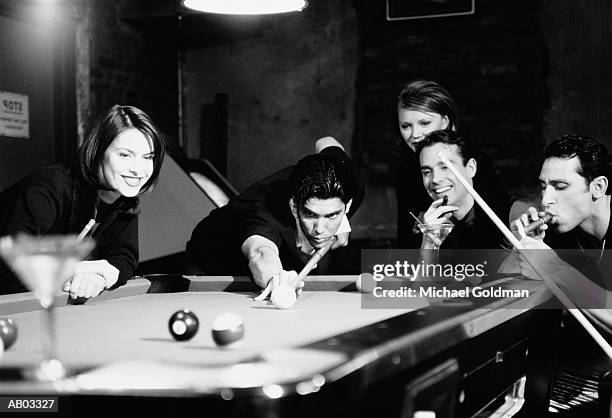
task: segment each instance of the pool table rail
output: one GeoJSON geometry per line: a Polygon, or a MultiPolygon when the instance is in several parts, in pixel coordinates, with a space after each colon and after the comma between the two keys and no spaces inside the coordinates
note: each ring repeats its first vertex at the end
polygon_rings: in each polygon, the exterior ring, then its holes
{"type": "MultiPolygon", "coordinates": [[[[361,395],[391,382],[403,382],[449,361],[458,368],[461,389],[469,398],[457,407],[462,416],[470,416],[490,400],[481,399],[486,392],[488,398],[498,396],[523,374],[533,374],[539,360],[528,354],[535,344],[546,344],[540,334],[543,329],[556,326],[556,318],[537,308],[549,302],[551,297],[542,283],[514,277],[494,283],[507,288],[529,287],[534,290],[533,297],[523,300],[496,298],[474,300],[471,306],[437,305],[418,309],[288,350],[270,350],[259,353],[258,358],[212,369],[186,372],[191,379],[179,384],[155,384],[155,370],[160,372],[159,376],[173,372],[173,367],[143,362],[110,364],[94,370],[86,370],[57,384],[44,384],[21,380],[6,381],[17,374],[15,369],[3,368],[0,358],[0,394],[22,395],[47,394],[74,396],[115,396],[196,398],[210,395],[225,400],[244,398],[275,400],[336,391],[338,384],[348,386],[343,391],[361,395]],[[254,374],[270,372],[271,379],[242,380],[231,377],[234,370],[251,370],[254,374]],[[130,368],[144,370],[142,385],[115,378],[130,368]],[[298,364],[312,364],[317,356],[325,359],[306,373],[298,364]],[[499,375],[498,385],[492,385],[485,380],[499,375]],[[282,366],[292,378],[282,378],[282,366]],[[298,365],[292,370],[289,366],[292,362],[298,365]],[[100,384],[105,378],[108,384],[100,384]],[[483,386],[484,390],[472,390],[483,386]]],[[[148,275],[130,280],[126,285],[100,295],[96,301],[157,293],[188,292],[259,292],[249,277],[215,276],[148,275]]],[[[355,276],[312,276],[307,279],[305,291],[355,292],[355,276]]],[[[32,293],[0,296],[0,315],[8,315],[40,309],[32,293]]],[[[71,303],[65,293],[57,293],[56,300],[59,306],[71,303]]],[[[546,375],[550,370],[539,370],[535,372],[546,375]]],[[[533,352],[543,353],[543,349],[537,347],[533,352]]]]}

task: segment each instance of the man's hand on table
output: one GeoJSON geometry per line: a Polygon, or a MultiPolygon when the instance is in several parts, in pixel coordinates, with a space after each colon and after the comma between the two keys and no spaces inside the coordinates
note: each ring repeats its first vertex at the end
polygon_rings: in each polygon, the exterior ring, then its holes
{"type": "Polygon", "coordinates": [[[293,270],[289,271],[281,270],[278,274],[272,275],[266,286],[262,292],[254,299],[258,301],[265,300],[274,290],[274,289],[280,285],[287,285],[291,287],[295,288],[297,294],[300,294],[304,286],[304,280],[297,281],[298,276],[297,272],[293,270]]]}

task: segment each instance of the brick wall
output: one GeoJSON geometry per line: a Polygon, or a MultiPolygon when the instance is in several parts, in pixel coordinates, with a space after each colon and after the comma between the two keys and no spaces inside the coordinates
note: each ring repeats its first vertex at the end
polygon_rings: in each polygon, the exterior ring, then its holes
{"type": "MultiPolygon", "coordinates": [[[[607,0],[576,2],[537,0],[476,0],[476,15],[392,22],[384,20],[384,1],[360,0],[313,1],[305,12],[272,18],[254,37],[186,52],[184,62],[185,146],[192,157],[200,155],[202,133],[200,114],[203,105],[212,102],[216,93],[228,93],[228,170],[231,181],[240,188],[310,151],[311,141],[318,136],[333,134],[346,143],[367,171],[369,180],[368,198],[354,229],[366,237],[393,237],[395,221],[391,166],[399,137],[396,118],[396,97],[401,84],[413,78],[428,77],[445,85],[458,103],[462,131],[476,141],[494,159],[504,183],[517,195],[535,189],[542,146],[561,133],[572,131],[590,134],[612,146],[612,88],[606,83],[612,64],[610,44],[611,18],[607,0]]],[[[176,48],[171,39],[144,33],[120,18],[129,0],[79,2],[79,58],[78,81],[80,133],[96,113],[117,102],[142,106],[167,133],[177,136],[176,48]]]]}
{"type": "Polygon", "coordinates": [[[544,134],[546,141],[553,140],[560,132],[575,132],[590,135],[605,143],[612,151],[612,84],[608,81],[612,74],[612,24],[610,2],[606,0],[584,0],[580,2],[555,1],[547,2],[547,7],[542,15],[542,31],[548,47],[550,64],[550,72],[547,83],[550,90],[551,104],[544,117],[544,134]]]}
{"type": "Polygon", "coordinates": [[[305,11],[263,18],[256,34],[248,39],[234,40],[221,45],[187,51],[185,55],[184,75],[185,119],[185,139],[190,157],[200,157],[202,133],[201,108],[214,100],[215,93],[226,93],[228,98],[228,177],[237,188],[242,189],[259,179],[295,162],[306,154],[314,152],[314,141],[321,136],[333,135],[350,149],[354,125],[355,80],[357,67],[357,50],[358,44],[355,11],[348,0],[312,1],[305,11]]]}
{"type": "Polygon", "coordinates": [[[81,136],[95,117],[111,105],[116,104],[132,105],[140,108],[149,114],[157,125],[172,139],[176,139],[178,126],[177,116],[176,48],[174,39],[147,35],[121,17],[125,15],[124,9],[129,6],[129,0],[109,1],[96,0],[78,3],[79,22],[77,32],[78,55],[79,59],[77,71],[79,130],[81,136]]]}
{"type": "Polygon", "coordinates": [[[361,115],[356,132],[355,147],[366,164],[371,177],[388,184],[392,169],[390,157],[401,139],[397,126],[396,111],[396,98],[402,83],[420,77],[436,80],[447,88],[458,104],[461,130],[494,158],[503,180],[513,192],[519,193],[534,182],[534,176],[539,169],[538,154],[542,144],[543,115],[548,103],[546,80],[547,60],[546,47],[540,33],[541,2],[529,0],[511,2],[489,1],[477,1],[475,15],[389,22],[385,20],[383,7],[377,2],[355,1],[359,11],[362,46],[358,78],[358,111],[361,115]]]}

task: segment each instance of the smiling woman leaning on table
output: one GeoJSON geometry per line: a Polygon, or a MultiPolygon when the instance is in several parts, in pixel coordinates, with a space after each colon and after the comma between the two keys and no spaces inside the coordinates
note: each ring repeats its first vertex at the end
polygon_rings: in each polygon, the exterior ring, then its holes
{"type": "MultiPolygon", "coordinates": [[[[90,256],[91,261],[84,261],[78,264],[75,274],[64,288],[73,297],[94,297],[104,290],[122,285],[131,277],[138,260],[138,198],[151,190],[159,175],[165,152],[165,145],[159,132],[147,114],[135,107],[115,105],[99,116],[92,126],[72,165],[57,165],[41,168],[0,193],[0,236],[24,233],[35,235],[73,234],[90,235],[96,242],[96,248],[90,256]]],[[[1,263],[0,268],[0,295],[25,291],[24,285],[1,263]]]]}

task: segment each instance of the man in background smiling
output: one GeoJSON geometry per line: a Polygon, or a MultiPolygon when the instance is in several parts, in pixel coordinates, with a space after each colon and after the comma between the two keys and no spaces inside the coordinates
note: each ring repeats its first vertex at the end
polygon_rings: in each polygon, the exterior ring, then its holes
{"type": "MultiPolygon", "coordinates": [[[[442,248],[467,249],[503,249],[504,239],[503,235],[475,202],[473,198],[441,160],[438,155],[442,153],[459,171],[469,184],[473,186],[473,179],[479,167],[475,157],[477,151],[468,139],[453,131],[436,131],[429,134],[417,146],[424,187],[434,201],[423,216],[423,223],[428,224],[453,223],[454,227],[446,239],[442,244],[442,248]]],[[[508,208],[506,204],[492,200],[490,196],[482,195],[485,200],[501,218],[507,218],[508,208]]],[[[432,249],[434,244],[428,236],[424,233],[421,249],[432,249]]]]}

